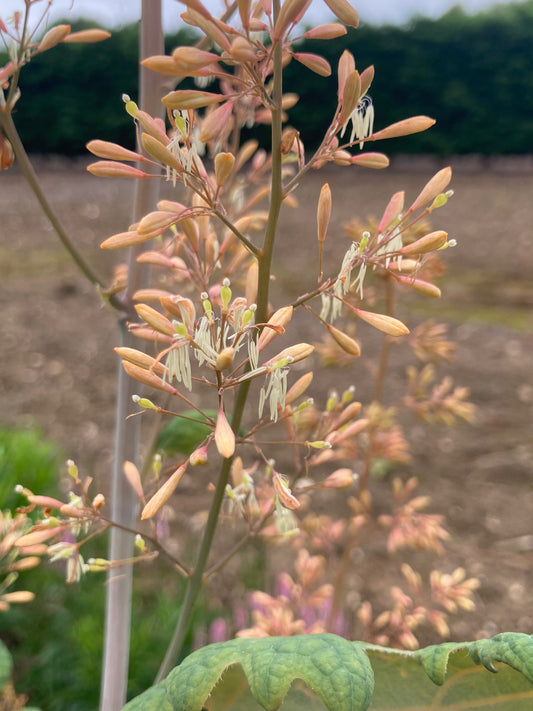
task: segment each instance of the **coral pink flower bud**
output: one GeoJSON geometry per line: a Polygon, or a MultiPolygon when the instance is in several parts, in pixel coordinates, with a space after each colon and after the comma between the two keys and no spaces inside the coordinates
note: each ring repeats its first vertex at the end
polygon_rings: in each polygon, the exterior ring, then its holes
{"type": "Polygon", "coordinates": [[[170,498],[184,475],[187,468],[188,462],[186,462],[179,467],[145,505],[141,514],[141,519],[144,520],[149,519],[156,515],[170,498]]]}
{"type": "Polygon", "coordinates": [[[402,212],[404,205],[404,199],[405,195],[403,191],[399,191],[392,196],[384,212],[378,227],[378,232],[382,233],[400,214],[402,212]]]}
{"type": "Polygon", "coordinates": [[[280,361],[286,361],[292,363],[302,360],[310,356],[313,352],[315,348],[314,346],[306,343],[298,343],[283,350],[264,364],[266,366],[270,366],[274,365],[280,361]]]}
{"type": "Polygon", "coordinates": [[[258,340],[258,350],[260,351],[264,349],[279,333],[283,333],[285,327],[291,320],[293,312],[293,306],[285,306],[277,310],[269,319],[267,327],[264,328],[258,340]],[[268,327],[268,326],[275,327],[273,328],[268,327]]]}
{"type": "Polygon", "coordinates": [[[311,383],[313,379],[313,373],[314,372],[310,371],[299,378],[291,387],[286,393],[285,402],[286,405],[290,405],[303,395],[311,383]]]}
{"type": "Polygon", "coordinates": [[[235,354],[235,349],[231,347],[226,347],[219,353],[217,357],[215,366],[217,370],[221,371],[225,370],[230,367],[233,363],[234,358],[235,354]]]}
{"type": "Polygon", "coordinates": [[[342,126],[347,122],[357,105],[361,96],[361,79],[359,73],[355,70],[346,77],[343,88],[342,97],[342,107],[340,115],[339,114],[338,124],[342,126]]]}
{"type": "Polygon", "coordinates": [[[14,159],[14,154],[12,146],[9,140],[5,138],[0,131],[0,170],[5,170],[9,168],[13,165],[14,159]]]}
{"type": "Polygon", "coordinates": [[[15,591],[11,592],[2,594],[0,599],[4,602],[9,604],[14,603],[24,603],[33,601],[35,598],[35,593],[28,591],[15,591]]]}
{"type": "Polygon", "coordinates": [[[402,322],[395,318],[387,315],[369,312],[354,308],[353,310],[357,316],[379,330],[391,336],[401,336],[409,333],[409,329],[402,322]]]}
{"type": "Polygon", "coordinates": [[[218,187],[219,186],[223,185],[226,180],[230,175],[235,163],[235,158],[232,153],[227,152],[217,153],[214,160],[215,176],[218,187]]]}
{"type": "Polygon", "coordinates": [[[322,484],[323,488],[339,489],[348,488],[353,484],[355,477],[354,473],[351,469],[345,468],[341,468],[336,470],[331,474],[327,478],[322,484]]]}
{"type": "Polygon", "coordinates": [[[292,55],[296,60],[318,75],[326,77],[330,76],[332,72],[329,62],[321,56],[314,54],[297,52],[292,55]]]}
{"type": "Polygon", "coordinates": [[[359,17],[357,12],[347,0],[325,0],[326,3],[331,10],[337,17],[342,22],[346,25],[357,28],[359,23],[359,17]]]}
{"type": "Polygon", "coordinates": [[[69,35],[71,29],[70,25],[57,25],[45,33],[37,48],[37,52],[42,52],[47,51],[61,42],[69,35]]]}
{"type": "Polygon", "coordinates": [[[215,104],[225,100],[226,96],[222,94],[217,94],[209,92],[194,90],[177,90],[169,93],[162,98],[162,103],[167,109],[174,110],[194,110],[215,104]]]}
{"type": "Polygon", "coordinates": [[[233,456],[235,449],[235,436],[231,427],[223,410],[221,409],[218,414],[215,432],[215,442],[218,451],[222,457],[227,458],[233,456]]]}
{"type": "Polygon", "coordinates": [[[65,526],[57,526],[59,527],[54,527],[31,531],[27,534],[20,537],[14,542],[14,546],[18,548],[24,548],[45,542],[57,535],[65,531],[65,526]]]}
{"type": "Polygon", "coordinates": [[[220,57],[216,54],[190,46],[180,46],[173,50],[172,54],[172,58],[179,66],[184,68],[187,71],[195,71],[206,67],[219,61],[220,57]]]}
{"type": "Polygon", "coordinates": [[[206,445],[204,445],[194,450],[190,457],[189,461],[191,466],[200,466],[206,464],[208,461],[208,449],[206,445]]]}
{"type": "Polygon", "coordinates": [[[435,231],[420,238],[414,242],[403,247],[399,250],[402,255],[413,255],[422,254],[440,249],[446,243],[448,235],[445,231],[435,231]]]}
{"type": "Polygon", "coordinates": [[[117,144],[111,142],[100,140],[93,140],[86,144],[86,148],[94,155],[100,158],[111,160],[130,161],[137,161],[146,160],[142,154],[129,150],[117,144]]]}
{"type": "Polygon", "coordinates": [[[119,162],[109,161],[99,161],[88,166],[87,170],[97,177],[108,177],[115,178],[119,177],[134,178],[143,178],[150,177],[148,174],[134,167],[119,162]]]}
{"type": "Polygon", "coordinates": [[[171,151],[156,138],[148,134],[143,132],[141,136],[141,140],[144,150],[152,157],[169,167],[181,172],[183,171],[182,165],[171,151]]]}
{"type": "Polygon", "coordinates": [[[232,58],[242,63],[247,62],[255,62],[257,58],[256,48],[244,37],[239,36],[233,40],[229,52],[232,58]]]}
{"type": "Polygon", "coordinates": [[[165,316],[151,307],[145,304],[135,304],[135,309],[140,318],[141,318],[150,326],[156,330],[169,336],[173,336],[175,332],[174,326],[172,324],[165,316]]]}
{"type": "Polygon", "coordinates": [[[429,128],[435,124],[435,120],[426,116],[416,116],[395,123],[373,134],[368,140],[381,140],[409,135],[427,130],[429,128]]]}
{"type": "Polygon", "coordinates": [[[100,246],[103,249],[115,249],[132,246],[134,245],[143,243],[153,238],[155,235],[151,234],[147,235],[141,235],[135,230],[129,230],[131,231],[115,234],[103,241],[100,246]]]}
{"type": "Polygon", "coordinates": [[[228,122],[230,121],[233,109],[233,101],[228,101],[209,114],[206,117],[202,124],[199,137],[201,142],[206,143],[214,139],[222,133],[227,127],[228,122]]]}
{"type": "Polygon", "coordinates": [[[335,327],[329,324],[327,324],[328,331],[338,345],[347,353],[356,357],[360,356],[361,351],[358,343],[354,339],[335,327]]]}
{"type": "Polygon", "coordinates": [[[332,202],[331,191],[328,183],[325,183],[322,188],[320,194],[317,209],[318,242],[322,242],[325,240],[331,214],[332,206],[332,202]]]}
{"type": "Polygon", "coordinates": [[[342,24],[336,23],[327,23],[315,27],[305,32],[304,36],[309,39],[320,39],[325,40],[334,39],[347,34],[347,30],[342,24]]]}
{"type": "Polygon", "coordinates": [[[273,480],[273,485],[280,502],[284,507],[291,510],[295,510],[299,508],[301,504],[299,500],[292,494],[285,477],[274,471],[272,482],[273,480]]]}
{"type": "Polygon", "coordinates": [[[355,61],[353,55],[347,50],[344,51],[339,60],[337,73],[338,77],[338,98],[340,102],[343,97],[345,84],[349,75],[351,75],[355,70],[355,61]]]}
{"type": "Polygon", "coordinates": [[[294,23],[298,22],[301,16],[305,11],[310,3],[310,0],[285,0],[281,6],[276,22],[272,36],[274,42],[278,41],[283,37],[285,33],[294,23]]]}
{"type": "Polygon", "coordinates": [[[409,208],[409,212],[413,212],[424,207],[427,203],[431,202],[441,193],[447,188],[452,176],[452,171],[450,167],[446,167],[435,174],[424,187],[414,202],[409,208]]]}
{"type": "Polygon", "coordinates": [[[351,164],[357,165],[374,169],[382,169],[388,167],[390,163],[389,158],[384,154],[376,152],[368,152],[351,157],[351,164]]]}
{"type": "Polygon", "coordinates": [[[65,43],[94,43],[102,41],[111,37],[110,33],[104,30],[96,28],[71,33],[62,41],[65,43]]]}
{"type": "Polygon", "coordinates": [[[139,499],[143,500],[144,494],[140,474],[137,467],[133,462],[129,461],[125,461],[123,466],[123,470],[125,477],[139,499]]]}
{"type": "Polygon", "coordinates": [[[412,278],[408,276],[396,275],[396,279],[410,288],[426,296],[434,298],[441,298],[441,291],[439,287],[429,282],[412,278]]]}
{"type": "Polygon", "coordinates": [[[177,393],[177,390],[167,382],[162,380],[162,379],[150,371],[146,370],[123,359],[122,366],[128,375],[138,381],[150,387],[173,394],[177,393]]]}

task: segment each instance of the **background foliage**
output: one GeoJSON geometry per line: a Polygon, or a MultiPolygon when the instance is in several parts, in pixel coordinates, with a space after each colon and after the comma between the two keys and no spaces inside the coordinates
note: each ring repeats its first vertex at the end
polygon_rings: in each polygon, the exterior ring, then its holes
{"type": "MultiPolygon", "coordinates": [[[[370,92],[375,104],[378,129],[408,114],[424,113],[437,119],[437,124],[432,130],[407,139],[394,139],[387,147],[387,152],[433,153],[444,155],[471,153],[490,154],[517,154],[530,152],[533,144],[533,0],[494,7],[473,15],[466,14],[457,6],[437,20],[419,18],[404,26],[363,26],[332,43],[307,40],[300,49],[323,54],[335,68],[342,50],[348,49],[355,55],[359,70],[373,62],[377,75],[370,92]]],[[[131,93],[134,98],[137,81],[137,25],[131,25],[114,31],[111,39],[98,45],[96,52],[87,53],[82,45],[59,46],[35,59],[31,71],[22,74],[21,88],[32,100],[19,103],[15,121],[29,151],[41,153],[79,154],[86,142],[97,136],[125,145],[131,145],[133,134],[130,120],[123,108],[122,93],[131,93]],[[92,95],[106,97],[106,102],[88,101],[89,91],[92,95]]],[[[286,88],[296,90],[302,101],[291,112],[291,123],[305,127],[304,139],[309,150],[319,140],[331,117],[331,104],[320,100],[320,96],[334,96],[336,89],[334,77],[325,80],[293,61],[287,71],[286,88]]],[[[167,48],[191,43],[194,37],[188,29],[166,38],[167,48]]],[[[89,26],[79,22],[75,29],[89,26]]]]}

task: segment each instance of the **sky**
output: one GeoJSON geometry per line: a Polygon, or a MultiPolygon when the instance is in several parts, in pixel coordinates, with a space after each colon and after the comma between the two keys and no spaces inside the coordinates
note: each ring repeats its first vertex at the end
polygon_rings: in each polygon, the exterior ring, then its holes
{"type": "MultiPolygon", "coordinates": [[[[404,24],[414,15],[423,15],[435,18],[440,16],[454,5],[461,4],[465,12],[476,12],[495,4],[495,0],[420,0],[353,0],[352,4],[358,11],[361,21],[370,24],[404,24]]],[[[141,0],[54,0],[51,18],[68,17],[87,17],[106,27],[111,27],[135,21],[139,17],[141,0]]],[[[164,23],[166,31],[173,31],[180,26],[179,14],[185,9],[183,4],[174,0],[163,0],[164,23]]],[[[323,0],[314,0],[306,16],[310,24],[328,21],[333,17],[323,0]]],[[[5,20],[15,11],[23,8],[23,0],[0,0],[0,17],[5,20]]],[[[222,0],[202,0],[213,14],[224,5],[222,0]]],[[[34,7],[33,11],[38,17],[40,5],[45,6],[47,0],[43,0],[34,7]]],[[[512,0],[500,0],[501,5],[512,0]]]]}

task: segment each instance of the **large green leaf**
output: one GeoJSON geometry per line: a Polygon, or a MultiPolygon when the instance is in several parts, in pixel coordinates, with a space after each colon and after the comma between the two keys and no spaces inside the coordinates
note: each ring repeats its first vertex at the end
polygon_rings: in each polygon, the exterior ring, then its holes
{"type": "Polygon", "coordinates": [[[282,711],[357,711],[432,711],[440,709],[448,711],[531,711],[533,707],[533,636],[517,633],[503,633],[491,639],[465,643],[446,643],[411,652],[348,641],[331,634],[253,639],[238,639],[206,647],[192,654],[162,682],[127,704],[123,711],[200,711],[205,703],[211,711],[258,711],[262,708],[273,711],[283,703],[282,711]]]}
{"type": "Polygon", "coordinates": [[[270,637],[258,639],[237,639],[208,646],[192,654],[179,666],[171,672],[165,681],[141,695],[126,705],[124,711],[199,711],[226,669],[237,663],[241,666],[247,679],[251,693],[258,703],[268,711],[278,708],[294,679],[302,679],[331,711],[364,711],[370,702],[373,688],[373,674],[365,652],[343,638],[329,634],[286,637],[270,637]]]}

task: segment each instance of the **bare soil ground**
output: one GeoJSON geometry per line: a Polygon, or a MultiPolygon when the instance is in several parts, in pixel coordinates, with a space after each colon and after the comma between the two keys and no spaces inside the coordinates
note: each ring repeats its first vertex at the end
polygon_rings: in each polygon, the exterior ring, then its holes
{"type": "MultiPolygon", "coordinates": [[[[459,564],[482,580],[475,613],[463,616],[452,630],[455,638],[472,638],[509,630],[533,632],[533,286],[533,173],[527,163],[461,161],[455,162],[454,199],[431,221],[434,228],[446,229],[460,244],[445,255],[449,270],[443,281],[443,300],[431,303],[433,319],[450,323],[450,336],[457,341],[457,358],[449,370],[457,383],[468,386],[479,413],[475,425],[427,429],[415,422],[406,423],[415,461],[408,471],[420,477],[420,493],[432,494],[433,510],[447,515],[452,537],[447,556],[438,566],[450,570],[459,564]]],[[[36,424],[105,489],[113,442],[115,355],[116,331],[113,314],[103,307],[93,288],[87,285],[61,247],[17,169],[0,174],[0,308],[2,328],[0,363],[1,425],[36,424]]],[[[330,169],[309,176],[297,194],[303,210],[285,212],[283,232],[276,256],[281,271],[275,290],[291,297],[306,288],[306,273],[316,271],[315,236],[316,201],[322,182],[330,182],[335,200],[325,260],[332,270],[348,244],[342,234],[342,224],[353,217],[379,216],[391,194],[403,188],[411,200],[440,165],[433,160],[409,163],[398,159],[389,170],[379,172],[330,169]]],[[[124,230],[130,221],[131,183],[100,180],[85,173],[83,162],[49,159],[39,161],[44,188],[78,245],[106,278],[111,274],[110,255],[99,251],[99,243],[107,236],[124,230]]],[[[364,396],[367,373],[357,364],[340,375],[364,396]]],[[[430,314],[421,297],[403,314],[412,327],[430,314]]],[[[367,587],[379,591],[387,561],[378,558],[367,587]]],[[[390,382],[401,375],[406,363],[399,350],[394,359],[390,382]]],[[[325,395],[331,383],[328,375],[319,385],[325,395]]]]}

